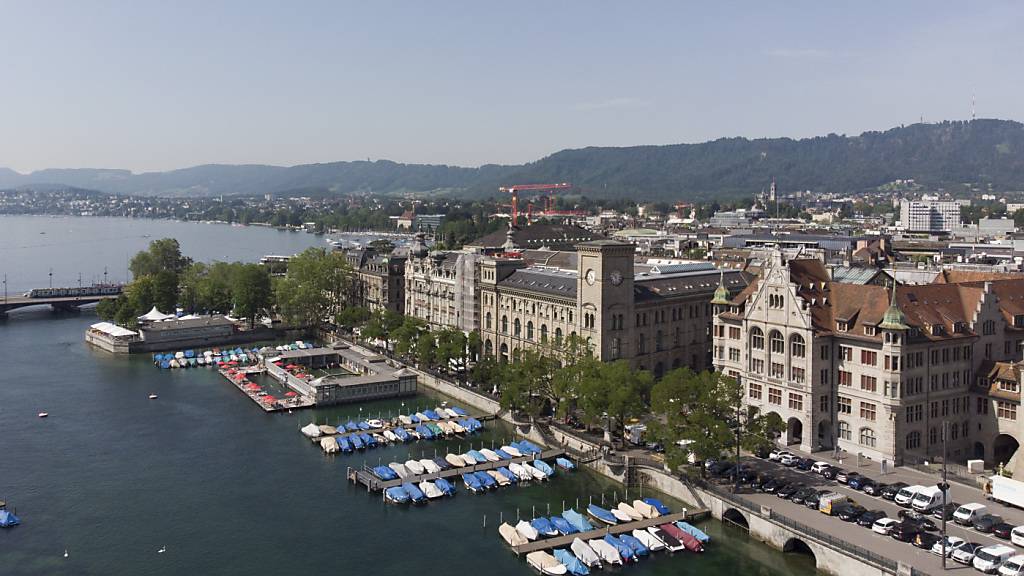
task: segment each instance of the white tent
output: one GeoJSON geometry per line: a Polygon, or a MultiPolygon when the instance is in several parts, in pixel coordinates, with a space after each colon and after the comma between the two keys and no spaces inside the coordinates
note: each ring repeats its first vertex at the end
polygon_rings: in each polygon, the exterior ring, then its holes
{"type": "Polygon", "coordinates": [[[174,315],[162,313],[154,306],[149,312],[137,318],[141,322],[156,322],[171,319],[175,317],[174,315]]]}

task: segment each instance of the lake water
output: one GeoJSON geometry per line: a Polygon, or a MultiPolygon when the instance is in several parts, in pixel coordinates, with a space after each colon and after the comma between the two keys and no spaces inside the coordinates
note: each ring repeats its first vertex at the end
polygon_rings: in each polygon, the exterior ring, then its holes
{"type": "MultiPolygon", "coordinates": [[[[146,356],[116,357],[90,349],[83,342],[83,331],[96,318],[88,311],[76,316],[34,309],[13,313],[0,326],[0,497],[16,507],[24,525],[0,532],[0,574],[9,575],[353,574],[464,573],[469,570],[496,575],[527,575],[531,570],[507,550],[495,531],[500,516],[508,520],[538,512],[621,493],[622,487],[588,472],[563,475],[543,485],[508,488],[477,497],[460,488],[458,496],[421,507],[395,507],[345,482],[346,467],[466,448],[466,441],[424,442],[345,456],[325,456],[297,431],[312,418],[329,422],[402,410],[400,400],[290,414],[267,414],[208,369],[159,371],[146,356]]],[[[11,291],[46,285],[50,266],[57,286],[107,267],[112,279],[123,279],[124,261],[151,239],[169,236],[178,238],[186,255],[201,260],[254,260],[267,253],[289,254],[324,244],[323,237],[265,229],[159,221],[88,218],[0,217],[0,273],[7,272],[11,291]]],[[[813,566],[806,557],[782,554],[714,521],[704,525],[715,541],[705,555],[657,556],[620,570],[641,575],[812,574],[813,566]]],[[[509,437],[509,429],[496,422],[472,442],[489,445],[509,437]]],[[[424,395],[406,402],[433,407],[441,400],[424,395]]]]}

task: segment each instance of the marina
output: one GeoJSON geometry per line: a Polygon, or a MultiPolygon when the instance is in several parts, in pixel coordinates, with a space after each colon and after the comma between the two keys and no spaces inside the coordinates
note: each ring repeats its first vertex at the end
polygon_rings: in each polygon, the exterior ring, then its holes
{"type": "Polygon", "coordinates": [[[691,522],[705,518],[709,515],[706,511],[698,512],[683,511],[663,516],[613,525],[606,525],[587,532],[580,532],[548,538],[542,538],[510,548],[517,556],[540,550],[550,550],[556,548],[568,548],[576,538],[586,541],[603,538],[607,534],[617,535],[630,533],[634,530],[645,529],[679,521],[691,522]]]}

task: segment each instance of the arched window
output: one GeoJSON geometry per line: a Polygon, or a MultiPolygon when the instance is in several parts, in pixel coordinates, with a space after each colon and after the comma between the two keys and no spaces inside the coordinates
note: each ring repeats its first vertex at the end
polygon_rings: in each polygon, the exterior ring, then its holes
{"type": "Polygon", "coordinates": [[[541,324],[540,329],[541,341],[542,343],[546,343],[548,339],[548,329],[546,325],[547,324],[541,324]]]}
{"type": "Polygon", "coordinates": [[[508,320],[506,315],[503,315],[501,321],[501,332],[507,334],[508,332],[508,320]]]}
{"type": "Polygon", "coordinates": [[[508,347],[506,343],[502,343],[500,347],[500,362],[507,363],[509,359],[508,354],[508,347]]]}
{"type": "Polygon", "coordinates": [[[784,341],[783,337],[781,333],[777,331],[772,331],[769,338],[770,340],[770,351],[774,354],[780,354],[784,352],[784,341]]]}
{"type": "Polygon", "coordinates": [[[519,337],[521,334],[521,322],[517,317],[514,321],[514,336],[519,337]]]}
{"type": "Polygon", "coordinates": [[[492,327],[492,313],[488,312],[485,317],[485,323],[486,329],[490,330],[492,327]]]}
{"type": "Polygon", "coordinates": [[[794,334],[791,340],[791,355],[796,358],[804,358],[806,353],[805,348],[805,343],[803,338],[798,334],[794,334]]]}
{"type": "Polygon", "coordinates": [[[493,356],[493,344],[491,340],[487,339],[485,343],[484,350],[484,354],[488,357],[493,356]]]}
{"type": "Polygon", "coordinates": [[[860,431],[860,444],[866,446],[871,447],[875,447],[876,443],[876,437],[874,431],[870,428],[862,428],[860,431]]]}
{"type": "Polygon", "coordinates": [[[906,435],[906,449],[916,449],[920,447],[921,441],[921,435],[919,431],[913,431],[906,435]]]}
{"type": "Polygon", "coordinates": [[[534,325],[532,321],[528,321],[527,324],[527,339],[529,340],[533,340],[534,336],[534,325]]]}
{"type": "Polygon", "coordinates": [[[560,345],[562,341],[562,331],[560,327],[559,327],[555,329],[555,340],[556,344],[560,345]]]}
{"type": "Polygon", "coordinates": [[[751,328],[750,337],[750,343],[752,348],[756,350],[764,350],[764,339],[763,332],[757,327],[751,328]]]}
{"type": "Polygon", "coordinates": [[[851,440],[851,432],[850,427],[848,422],[840,421],[838,425],[838,435],[840,439],[847,440],[851,440]]]}

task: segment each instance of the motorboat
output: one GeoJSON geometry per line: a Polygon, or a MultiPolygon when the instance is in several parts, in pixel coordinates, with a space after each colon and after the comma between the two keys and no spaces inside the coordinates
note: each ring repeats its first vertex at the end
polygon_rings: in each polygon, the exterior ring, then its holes
{"type": "Polygon", "coordinates": [[[432,474],[437,473],[441,471],[440,467],[436,464],[433,460],[424,458],[418,461],[423,468],[427,474],[432,474]]]}
{"type": "Polygon", "coordinates": [[[703,552],[703,545],[693,536],[671,523],[665,523],[657,527],[667,534],[668,534],[683,544],[686,549],[695,552],[703,552]]]}
{"type": "Polygon", "coordinates": [[[362,431],[366,431],[370,430],[371,426],[365,421],[361,421],[357,423],[357,425],[358,429],[362,431]]]}
{"type": "Polygon", "coordinates": [[[555,470],[543,460],[537,459],[532,462],[532,466],[544,473],[546,477],[550,478],[555,474],[555,470]]]}
{"type": "Polygon", "coordinates": [[[617,537],[611,534],[605,534],[603,540],[614,547],[622,558],[624,563],[627,562],[636,561],[636,556],[632,548],[617,537]]]}
{"type": "Polygon", "coordinates": [[[661,515],[666,515],[670,513],[670,509],[659,500],[651,497],[643,498],[644,502],[650,505],[661,515]]]}
{"type": "Polygon", "coordinates": [[[435,435],[432,430],[425,425],[421,424],[415,427],[415,431],[419,436],[421,438],[429,439],[433,439],[435,435]]]}
{"type": "Polygon", "coordinates": [[[410,417],[406,415],[399,415],[398,418],[401,423],[402,424],[408,426],[408,425],[412,425],[413,423],[410,417]]]}
{"type": "Polygon", "coordinates": [[[438,407],[433,410],[437,414],[439,419],[445,420],[451,417],[448,413],[446,409],[442,407],[438,407]]]}
{"type": "Polygon", "coordinates": [[[354,422],[350,420],[345,424],[345,428],[347,431],[354,432],[358,431],[359,429],[358,425],[354,422]]]}
{"type": "Polygon", "coordinates": [[[496,462],[501,460],[500,456],[494,451],[486,448],[482,448],[479,452],[489,461],[496,462]]]}
{"type": "Polygon", "coordinates": [[[397,479],[398,477],[396,472],[387,466],[377,466],[372,469],[375,476],[384,481],[387,481],[397,479]]]}
{"type": "Polygon", "coordinates": [[[413,475],[420,475],[425,474],[426,471],[423,465],[416,460],[410,459],[404,463],[405,468],[413,475]]]}
{"type": "Polygon", "coordinates": [[[587,532],[595,529],[593,525],[581,514],[573,509],[570,509],[562,512],[562,517],[579,532],[587,532]]]}
{"type": "Polygon", "coordinates": [[[423,424],[433,433],[434,437],[440,437],[446,434],[444,430],[436,423],[430,422],[423,424]]]}
{"type": "Polygon", "coordinates": [[[453,406],[450,408],[454,413],[455,411],[456,416],[463,417],[469,416],[468,415],[468,413],[463,409],[457,406],[453,406]]]}
{"type": "Polygon", "coordinates": [[[601,559],[603,563],[614,565],[622,565],[624,562],[617,548],[602,539],[593,539],[587,543],[601,559]]]}
{"type": "Polygon", "coordinates": [[[518,446],[521,452],[525,453],[540,454],[543,450],[537,445],[528,440],[525,439],[518,442],[518,446]]]}
{"type": "Polygon", "coordinates": [[[359,437],[365,446],[369,448],[373,448],[376,447],[377,443],[375,439],[367,433],[364,432],[359,434],[359,437]]]}
{"type": "Polygon", "coordinates": [[[563,457],[557,457],[555,460],[557,466],[562,469],[566,471],[571,471],[575,469],[575,464],[571,461],[563,457]]]}
{"type": "Polygon", "coordinates": [[[530,473],[531,477],[536,480],[547,480],[547,475],[529,463],[524,462],[520,464],[526,471],[530,473]]]}
{"type": "Polygon", "coordinates": [[[154,393],[153,393],[148,396],[148,399],[153,400],[158,399],[158,395],[154,393]]]}
{"type": "Polygon", "coordinates": [[[452,423],[445,421],[440,421],[436,423],[436,424],[439,429],[446,435],[454,434],[454,431],[452,427],[452,423]]]}
{"type": "Polygon", "coordinates": [[[410,482],[406,482],[400,485],[409,495],[412,502],[415,503],[421,503],[426,502],[427,498],[425,494],[420,489],[410,482]]]}
{"type": "Polygon", "coordinates": [[[497,482],[487,473],[483,471],[472,472],[477,477],[484,488],[489,489],[493,489],[497,487],[497,482]]]}
{"type": "Polygon", "coordinates": [[[486,473],[491,476],[498,486],[508,486],[511,482],[505,476],[496,470],[487,470],[486,473]]]}
{"type": "Polygon", "coordinates": [[[367,421],[370,429],[380,429],[384,427],[383,421],[379,419],[371,419],[367,421]]]}
{"type": "Polygon", "coordinates": [[[494,451],[499,457],[500,459],[505,460],[510,460],[514,457],[512,455],[499,448],[494,451]]]}
{"type": "Polygon", "coordinates": [[[600,555],[588,544],[579,538],[575,538],[570,545],[570,549],[577,558],[584,564],[590,568],[602,569],[602,560],[600,555]]]}
{"type": "Polygon", "coordinates": [[[448,414],[449,418],[457,418],[460,416],[459,415],[454,409],[450,408],[445,408],[446,413],[448,414]]]}
{"type": "Polygon", "coordinates": [[[324,424],[318,426],[320,430],[323,435],[333,435],[337,434],[337,429],[333,426],[328,425],[324,424]]]}
{"type": "Polygon", "coordinates": [[[650,551],[646,545],[640,540],[630,534],[619,534],[617,537],[624,543],[629,546],[637,557],[649,555],[650,551]]]}
{"type": "Polygon", "coordinates": [[[360,450],[364,449],[366,447],[359,435],[353,434],[348,437],[352,445],[353,449],[360,450]]]}
{"type": "Polygon", "coordinates": [[[479,479],[472,473],[463,473],[461,476],[465,487],[472,492],[479,493],[485,491],[486,489],[479,479]]]}
{"type": "Polygon", "coordinates": [[[453,434],[464,434],[467,430],[457,422],[448,422],[453,434]]]}
{"type": "Polygon", "coordinates": [[[654,507],[642,500],[633,500],[632,507],[646,519],[657,517],[660,515],[654,507]]]}
{"type": "Polygon", "coordinates": [[[540,516],[530,521],[531,526],[535,528],[540,535],[548,537],[558,536],[558,531],[554,526],[549,519],[543,516],[540,516]]]}
{"type": "Polygon", "coordinates": [[[506,467],[500,467],[495,470],[507,479],[509,483],[518,483],[519,479],[513,472],[506,467]]]}
{"type": "MultiPolygon", "coordinates": [[[[315,438],[323,435],[318,425],[314,423],[310,423],[299,430],[306,436],[310,438],[315,438]]],[[[42,415],[46,413],[40,413],[40,417],[46,417],[42,415]]]]}
{"type": "Polygon", "coordinates": [[[470,449],[466,454],[473,458],[476,463],[484,463],[489,460],[479,451],[470,449]]]}
{"type": "Polygon", "coordinates": [[[425,413],[421,412],[417,412],[415,415],[418,419],[421,422],[425,422],[430,420],[430,419],[425,413]]]}
{"type": "Polygon", "coordinates": [[[515,526],[516,530],[529,541],[533,541],[538,539],[539,533],[537,529],[533,527],[530,523],[524,520],[520,520],[515,526]]]}
{"type": "Polygon", "coordinates": [[[550,517],[550,521],[559,533],[563,535],[570,535],[579,531],[563,517],[556,515],[550,517]]]}
{"type": "Polygon", "coordinates": [[[566,567],[568,573],[574,576],[585,576],[589,575],[590,571],[588,567],[570,551],[565,549],[554,549],[554,556],[558,561],[566,567]]]}
{"type": "Polygon", "coordinates": [[[437,488],[435,484],[429,481],[422,481],[418,487],[424,494],[428,499],[434,499],[439,498],[444,496],[444,494],[441,490],[437,488]]]}
{"type": "Polygon", "coordinates": [[[628,504],[624,502],[618,504],[617,509],[626,514],[632,521],[638,521],[644,519],[644,516],[637,510],[628,504]]]}
{"type": "Polygon", "coordinates": [[[514,462],[509,464],[508,469],[518,477],[520,481],[528,481],[533,479],[533,475],[522,466],[524,465],[514,462]]]}
{"type": "Polygon", "coordinates": [[[452,468],[452,466],[445,458],[437,457],[432,460],[440,470],[447,470],[452,468]]]}
{"type": "Polygon", "coordinates": [[[379,433],[375,433],[371,436],[377,445],[386,445],[390,442],[386,437],[379,433]]]}
{"type": "Polygon", "coordinates": [[[340,450],[339,446],[337,442],[333,436],[329,436],[321,439],[320,444],[323,451],[327,454],[331,454],[336,453],[340,450]]]}
{"type": "Polygon", "coordinates": [[[466,466],[465,462],[460,455],[453,454],[447,454],[444,459],[454,468],[461,468],[466,466]]]}
{"type": "Polygon", "coordinates": [[[511,525],[506,522],[499,525],[498,530],[503,539],[511,546],[520,546],[529,542],[524,536],[523,536],[511,525]]]}
{"type": "Polygon", "coordinates": [[[342,453],[351,453],[353,450],[348,438],[343,436],[337,436],[336,440],[342,453]]]}
{"type": "Polygon", "coordinates": [[[645,545],[652,552],[665,549],[665,544],[647,531],[642,529],[636,529],[631,532],[631,535],[645,545]]]}
{"type": "Polygon", "coordinates": [[[401,441],[406,442],[410,440],[410,434],[404,429],[400,428],[396,428],[390,431],[401,441]]]}
{"type": "Polygon", "coordinates": [[[440,417],[434,410],[428,409],[423,411],[423,414],[430,420],[435,421],[440,420],[440,417]]]}
{"type": "Polygon", "coordinates": [[[666,549],[671,552],[675,552],[685,550],[685,546],[678,539],[655,526],[647,528],[648,533],[662,542],[666,549]]]}
{"type": "Polygon", "coordinates": [[[618,523],[617,518],[608,510],[594,504],[589,504],[587,508],[587,513],[592,517],[605,524],[614,525],[618,523]]]}
{"type": "Polygon", "coordinates": [[[506,453],[512,456],[518,458],[524,455],[516,448],[511,446],[506,445],[499,448],[506,453]]]}
{"type": "Polygon", "coordinates": [[[399,437],[391,430],[384,430],[383,435],[388,441],[393,443],[401,441],[399,437]]]}
{"type": "Polygon", "coordinates": [[[410,474],[408,470],[403,464],[396,462],[392,462],[387,465],[400,477],[404,479],[410,477],[410,474]]]}
{"type": "Polygon", "coordinates": [[[435,487],[447,496],[453,496],[455,493],[455,488],[447,479],[441,478],[437,478],[434,482],[435,487]]]}
{"type": "Polygon", "coordinates": [[[627,523],[632,521],[631,517],[627,514],[616,508],[614,508],[608,511],[614,516],[617,521],[621,523],[627,523]]]}
{"type": "Polygon", "coordinates": [[[704,532],[698,528],[684,521],[676,521],[674,524],[683,531],[688,533],[698,540],[698,541],[703,544],[710,542],[710,537],[704,532]]]}
{"type": "Polygon", "coordinates": [[[567,567],[556,559],[554,556],[544,551],[536,551],[526,554],[527,563],[541,574],[554,576],[567,574],[567,567]]]}
{"type": "Polygon", "coordinates": [[[400,504],[410,502],[410,497],[407,491],[401,486],[394,486],[385,489],[385,499],[390,502],[400,504]]]}

